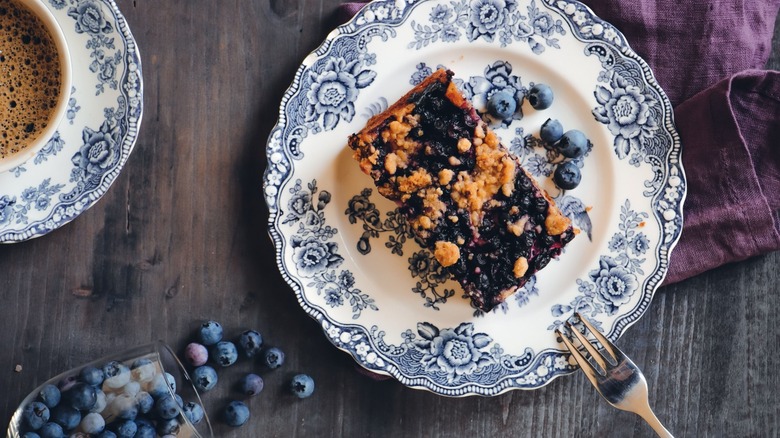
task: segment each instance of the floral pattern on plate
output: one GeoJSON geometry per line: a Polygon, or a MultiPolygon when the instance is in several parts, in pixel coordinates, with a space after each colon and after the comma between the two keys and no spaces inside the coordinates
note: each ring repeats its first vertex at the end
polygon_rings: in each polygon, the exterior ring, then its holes
{"type": "Polygon", "coordinates": [[[622,35],[577,1],[501,0],[380,0],[368,3],[352,21],[340,27],[303,62],[281,104],[279,121],[268,139],[264,192],[270,211],[269,230],[277,249],[277,263],[304,310],[321,324],[329,340],[369,370],[393,376],[405,385],[449,396],[494,395],[513,389],[534,389],[576,369],[553,331],[576,311],[585,312],[613,340],[642,315],[666,272],[669,254],[680,234],[686,185],[671,106],[645,63],[628,47],[622,35]],[[406,222],[394,205],[377,194],[370,179],[360,172],[345,145],[347,137],[433,71],[435,65],[454,69],[458,85],[480,110],[492,92],[509,90],[519,102],[517,115],[506,121],[488,120],[525,167],[551,195],[582,232],[555,264],[540,272],[505,304],[488,314],[473,311],[458,284],[451,281],[429,252],[416,244],[406,222]],[[584,130],[595,146],[575,162],[583,171],[583,183],[576,190],[559,191],[550,180],[554,167],[565,159],[538,138],[538,129],[550,113],[560,118],[566,127],[584,130]],[[523,99],[529,86],[544,81],[554,87],[557,103],[546,113],[533,110],[523,99]],[[413,49],[403,60],[393,54],[413,49]]]}
{"type": "Polygon", "coordinates": [[[0,174],[0,243],[18,242],[41,236],[68,223],[100,199],[116,178],[133,149],[142,117],[142,82],[140,58],[136,44],[124,19],[113,0],[47,0],[66,37],[72,57],[74,83],[68,103],[68,111],[58,130],[43,149],[31,160],[7,172],[0,174]],[[89,115],[102,114],[98,119],[89,115]]]}

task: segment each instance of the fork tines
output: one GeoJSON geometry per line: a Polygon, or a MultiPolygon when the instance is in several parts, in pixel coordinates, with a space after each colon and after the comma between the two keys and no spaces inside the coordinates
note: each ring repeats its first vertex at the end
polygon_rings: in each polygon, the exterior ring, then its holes
{"type": "Polygon", "coordinates": [[[618,363],[620,354],[618,349],[597,329],[585,318],[579,313],[573,314],[587,329],[603,348],[601,353],[597,349],[577,327],[568,320],[565,325],[567,330],[570,335],[562,333],[559,329],[556,331],[575,359],[583,370],[592,370],[604,376],[608,367],[607,360],[610,365],[614,366],[618,363]],[[587,358],[583,354],[582,350],[574,345],[572,335],[587,352],[587,358]],[[596,368],[589,360],[595,361],[596,368]]]}

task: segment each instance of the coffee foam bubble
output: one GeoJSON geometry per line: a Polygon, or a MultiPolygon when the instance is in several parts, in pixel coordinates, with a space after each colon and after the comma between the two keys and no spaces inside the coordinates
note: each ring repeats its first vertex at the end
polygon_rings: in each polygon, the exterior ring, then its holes
{"type": "Polygon", "coordinates": [[[42,22],[28,9],[15,0],[0,0],[0,160],[22,150],[46,128],[57,104],[61,86],[60,65],[54,41],[42,22]]]}

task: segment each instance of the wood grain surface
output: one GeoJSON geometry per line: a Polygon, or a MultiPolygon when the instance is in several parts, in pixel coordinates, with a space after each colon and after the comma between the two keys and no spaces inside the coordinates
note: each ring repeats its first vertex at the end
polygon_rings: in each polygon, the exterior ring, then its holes
{"type": "MultiPolygon", "coordinates": [[[[375,381],[356,372],[351,359],[328,343],[317,324],[303,313],[276,268],[266,229],[267,212],[260,192],[266,139],[275,121],[280,99],[301,60],[320,43],[336,24],[334,14],[339,0],[117,0],[141,48],[145,86],[145,114],[137,146],[126,167],[106,196],[78,219],[47,236],[28,242],[0,247],[0,418],[7,419],[27,392],[51,376],[119,349],[160,339],[182,349],[202,319],[222,320],[229,335],[253,327],[262,332],[267,342],[288,351],[287,364],[278,371],[265,373],[265,392],[251,400],[252,418],[247,426],[233,431],[217,424],[217,437],[467,437],[521,436],[536,437],[651,437],[653,432],[637,416],[615,410],[600,399],[581,373],[556,380],[542,390],[513,392],[493,398],[450,399],[403,387],[394,381],[375,381]],[[296,372],[307,372],[316,378],[316,394],[300,402],[285,394],[286,381],[296,372]]],[[[618,342],[646,373],[656,414],[677,437],[775,437],[780,429],[780,324],[774,315],[780,305],[780,252],[722,268],[659,291],[646,315],[618,342]]],[[[204,397],[212,418],[233,394],[229,381],[204,397]]],[[[235,376],[259,367],[245,361],[229,374],[235,376]]],[[[769,67],[780,68],[777,39],[769,67]]]]}

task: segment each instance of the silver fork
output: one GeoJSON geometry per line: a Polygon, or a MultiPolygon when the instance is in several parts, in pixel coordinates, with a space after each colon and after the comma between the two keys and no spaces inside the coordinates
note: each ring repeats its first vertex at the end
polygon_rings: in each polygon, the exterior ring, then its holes
{"type": "Polygon", "coordinates": [[[555,331],[561,338],[585,374],[603,398],[613,406],[622,410],[635,413],[644,419],[661,438],[673,438],[673,436],[661,423],[650,408],[648,396],[648,387],[645,378],[639,368],[620,350],[578,313],[574,314],[583,323],[603,347],[602,353],[575,327],[567,320],[566,325],[568,331],[574,335],[585,349],[588,355],[599,367],[594,366],[586,357],[581,350],[574,346],[572,338],[557,330],[555,331]]]}

